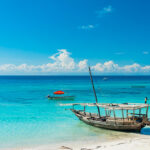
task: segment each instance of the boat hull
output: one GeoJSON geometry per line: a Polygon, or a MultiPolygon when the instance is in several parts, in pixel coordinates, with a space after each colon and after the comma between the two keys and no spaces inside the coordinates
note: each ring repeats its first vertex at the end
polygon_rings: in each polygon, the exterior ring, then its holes
{"type": "MultiPolygon", "coordinates": [[[[87,124],[95,127],[107,129],[114,130],[122,131],[135,132],[140,132],[141,128],[145,127],[144,126],[143,123],[132,124],[128,125],[126,123],[126,125],[124,124],[110,123],[106,121],[104,121],[93,119],[96,117],[92,117],[88,115],[84,115],[84,113],[80,111],[74,110],[71,111],[82,121],[87,124]]],[[[98,119],[98,116],[97,117],[98,119]]]]}
{"type": "Polygon", "coordinates": [[[48,97],[49,100],[74,100],[74,96],[63,96],[61,97],[48,97]]]}

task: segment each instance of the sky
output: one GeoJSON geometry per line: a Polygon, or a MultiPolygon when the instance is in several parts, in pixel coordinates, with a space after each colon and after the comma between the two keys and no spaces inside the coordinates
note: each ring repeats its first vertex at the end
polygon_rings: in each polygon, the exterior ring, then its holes
{"type": "Polygon", "coordinates": [[[1,0],[0,3],[0,75],[49,75],[74,74],[72,75],[81,74],[87,74],[89,64],[95,73],[101,75],[105,74],[134,75],[150,75],[150,11],[149,7],[150,5],[150,0],[27,0],[23,1],[17,0],[1,0]]]}

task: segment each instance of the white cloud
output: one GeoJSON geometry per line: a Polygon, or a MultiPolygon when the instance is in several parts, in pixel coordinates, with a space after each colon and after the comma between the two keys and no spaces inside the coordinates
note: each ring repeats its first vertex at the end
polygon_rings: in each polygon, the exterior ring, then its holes
{"type": "Polygon", "coordinates": [[[92,68],[94,71],[103,72],[104,70],[103,64],[99,63],[98,63],[94,66],[92,66],[92,68]]]}
{"type": "Polygon", "coordinates": [[[69,56],[72,54],[70,53],[65,49],[62,49],[57,51],[59,52],[49,57],[51,59],[55,62],[51,64],[50,65],[50,62],[48,66],[54,68],[52,69],[58,68],[56,69],[60,69],[60,68],[64,70],[73,70],[75,66],[75,63],[73,58],[69,56]]]}
{"type": "Polygon", "coordinates": [[[3,64],[5,65],[0,65],[0,71],[5,71],[3,72],[10,70],[8,71],[12,71],[16,69],[16,66],[12,64],[3,64]]]}
{"type": "Polygon", "coordinates": [[[150,64],[149,66],[147,65],[141,68],[144,72],[150,72],[150,64]]]}
{"type": "Polygon", "coordinates": [[[95,25],[89,24],[91,25],[83,25],[79,27],[79,29],[88,30],[96,28],[96,25],[95,25]]]}
{"type": "Polygon", "coordinates": [[[92,66],[92,68],[94,71],[107,73],[139,73],[150,72],[150,65],[145,66],[141,66],[140,64],[135,63],[130,65],[120,66],[117,64],[116,64],[112,61],[108,61],[103,64],[99,63],[98,63],[94,66],[92,66]]]}
{"type": "Polygon", "coordinates": [[[71,52],[70,54],[66,49],[61,49],[57,51],[59,52],[49,57],[52,62],[50,63],[38,65],[31,65],[23,64],[19,65],[9,64],[0,65],[0,71],[3,72],[16,72],[14,71],[23,72],[76,72],[85,70],[85,69],[87,66],[87,59],[82,60],[77,63],[75,61],[71,56],[71,52]]]}
{"type": "Polygon", "coordinates": [[[139,64],[135,63],[131,65],[126,65],[120,68],[122,71],[131,72],[137,72],[141,70],[141,66],[139,64]]]}
{"type": "Polygon", "coordinates": [[[86,70],[88,66],[87,62],[89,61],[86,59],[85,59],[83,60],[78,63],[79,71],[86,71],[86,70]]]}
{"type": "Polygon", "coordinates": [[[98,11],[96,11],[96,13],[98,17],[102,17],[107,14],[111,13],[113,10],[112,6],[111,5],[107,5],[109,6],[105,7],[102,9],[98,11]]]}
{"type": "MultiPolygon", "coordinates": [[[[53,55],[48,58],[50,58],[50,62],[46,64],[37,65],[33,65],[21,64],[22,65],[6,64],[0,65],[0,74],[4,73],[8,74],[15,73],[25,73],[29,74],[36,73],[38,74],[43,73],[81,73],[88,72],[88,60],[86,59],[81,60],[77,62],[66,49],[59,49],[58,52],[53,55]]],[[[103,63],[101,63],[99,62],[94,65],[91,66],[92,70],[96,72],[103,73],[127,73],[150,73],[150,65],[141,66],[140,64],[136,63],[135,63],[128,65],[120,66],[120,65],[115,63],[115,62],[111,60],[103,63]]]]}
{"type": "Polygon", "coordinates": [[[117,72],[119,69],[119,65],[114,63],[113,61],[108,61],[103,64],[99,63],[98,63],[94,66],[92,66],[92,69],[96,70],[94,71],[103,72],[117,72]]]}

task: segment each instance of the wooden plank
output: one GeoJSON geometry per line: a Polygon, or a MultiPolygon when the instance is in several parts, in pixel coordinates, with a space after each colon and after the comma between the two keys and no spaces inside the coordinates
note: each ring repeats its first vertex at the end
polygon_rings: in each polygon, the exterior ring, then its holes
{"type": "Polygon", "coordinates": [[[141,109],[139,109],[139,117],[141,117],[141,109]]]}
{"type": "Polygon", "coordinates": [[[147,107],[146,114],[147,119],[148,117],[148,111],[149,107],[147,107]]]}
{"type": "MultiPolygon", "coordinates": [[[[133,122],[135,118],[135,110],[133,108],[133,122]]],[[[134,122],[133,123],[134,125],[134,122]]]]}
{"type": "Polygon", "coordinates": [[[126,110],[127,115],[126,113],[127,116],[128,121],[129,120],[128,115],[128,110],[126,110]]]}
{"type": "Polygon", "coordinates": [[[113,109],[114,118],[115,120],[115,125],[116,123],[116,119],[115,110],[113,109]]]}

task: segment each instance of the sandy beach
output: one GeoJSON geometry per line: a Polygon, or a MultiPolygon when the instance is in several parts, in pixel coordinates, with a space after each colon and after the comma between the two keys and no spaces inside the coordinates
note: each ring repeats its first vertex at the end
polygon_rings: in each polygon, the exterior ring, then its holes
{"type": "Polygon", "coordinates": [[[16,149],[10,149],[13,150],[149,150],[150,148],[150,136],[148,135],[133,134],[129,139],[129,137],[127,138],[117,139],[110,141],[102,142],[94,141],[96,142],[85,141],[75,142],[77,141],[66,143],[61,143],[49,145],[44,145],[39,147],[25,148],[21,147],[16,149]],[[132,136],[135,135],[134,137],[132,136]]]}
{"type": "Polygon", "coordinates": [[[72,147],[70,144],[61,146],[59,147],[45,148],[47,149],[43,148],[45,149],[39,148],[34,150],[57,150],[61,149],[68,150],[66,149],[75,150],[149,150],[150,148],[150,136],[144,135],[137,135],[134,139],[133,137],[131,138],[125,139],[127,138],[125,138],[121,140],[115,140],[111,142],[98,143],[94,144],[90,143],[91,142],[85,144],[83,141],[83,145],[81,144],[82,142],[77,145],[73,144],[72,147]]]}
{"type": "Polygon", "coordinates": [[[149,150],[150,148],[150,136],[141,135],[139,136],[138,136],[134,138],[124,139],[116,141],[103,143],[104,144],[95,145],[79,149],[82,150],[149,150]]]}

